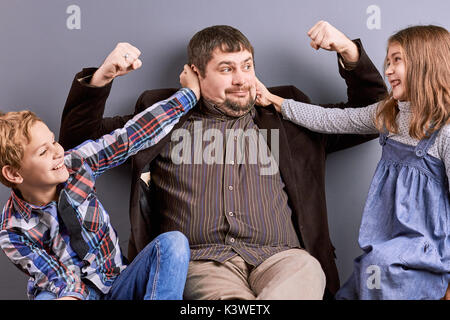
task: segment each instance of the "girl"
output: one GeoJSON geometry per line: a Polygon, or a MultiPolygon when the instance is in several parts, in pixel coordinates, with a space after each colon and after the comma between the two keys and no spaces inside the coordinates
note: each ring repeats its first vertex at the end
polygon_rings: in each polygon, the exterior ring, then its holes
{"type": "Polygon", "coordinates": [[[354,260],[354,269],[350,278],[337,293],[336,299],[440,299],[445,295],[449,299],[450,289],[446,291],[450,278],[450,208],[449,191],[450,169],[450,36],[446,29],[436,26],[413,26],[400,31],[389,38],[387,55],[385,61],[385,72],[392,89],[388,97],[379,103],[364,108],[352,109],[324,108],[281,98],[271,93],[259,82],[257,104],[265,106],[272,104],[286,119],[314,131],[329,133],[379,133],[383,152],[372,181],[363,213],[359,237],[359,244],[364,253],[354,260]],[[372,283],[370,278],[375,269],[380,276],[380,281],[372,283]]]}

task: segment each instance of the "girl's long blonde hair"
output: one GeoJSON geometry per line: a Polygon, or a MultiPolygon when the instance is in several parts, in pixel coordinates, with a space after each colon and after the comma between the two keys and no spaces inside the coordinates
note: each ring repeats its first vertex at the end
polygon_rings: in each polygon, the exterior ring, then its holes
{"type": "MultiPolygon", "coordinates": [[[[406,94],[411,106],[412,115],[409,130],[409,136],[420,140],[450,122],[449,116],[450,102],[450,35],[446,29],[438,26],[428,25],[430,26],[413,26],[402,30],[391,36],[388,41],[388,47],[395,42],[401,46],[406,69],[406,94]]],[[[398,127],[396,123],[396,118],[399,111],[396,100],[392,96],[392,91],[380,104],[375,119],[375,123],[379,131],[383,131],[385,127],[389,132],[398,133],[398,127]]],[[[385,61],[385,71],[387,66],[385,61]]]]}

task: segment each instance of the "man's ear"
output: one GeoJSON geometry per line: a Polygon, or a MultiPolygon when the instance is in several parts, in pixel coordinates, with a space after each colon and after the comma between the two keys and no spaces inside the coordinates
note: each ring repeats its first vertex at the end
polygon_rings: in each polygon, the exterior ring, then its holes
{"type": "Polygon", "coordinates": [[[201,77],[201,75],[197,67],[193,64],[191,64],[191,69],[196,73],[199,78],[201,77]]]}
{"type": "Polygon", "coordinates": [[[4,167],[3,165],[1,172],[4,178],[11,183],[16,184],[20,184],[23,182],[23,178],[19,172],[19,170],[9,165],[5,165],[4,167]]]}

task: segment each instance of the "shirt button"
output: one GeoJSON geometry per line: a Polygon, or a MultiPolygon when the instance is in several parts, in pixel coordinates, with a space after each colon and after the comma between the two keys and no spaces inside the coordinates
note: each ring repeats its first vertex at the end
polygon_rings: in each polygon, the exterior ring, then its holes
{"type": "Polygon", "coordinates": [[[230,191],[233,191],[233,186],[230,185],[228,188],[230,191]]]}
{"type": "Polygon", "coordinates": [[[235,239],[234,238],[230,238],[230,242],[233,243],[235,242],[235,239]]]}
{"type": "Polygon", "coordinates": [[[229,214],[228,212],[229,216],[233,216],[234,215],[233,212],[229,212],[229,214]]]}
{"type": "Polygon", "coordinates": [[[235,164],[234,160],[231,160],[230,164],[231,162],[231,165],[233,165],[235,164]]]}

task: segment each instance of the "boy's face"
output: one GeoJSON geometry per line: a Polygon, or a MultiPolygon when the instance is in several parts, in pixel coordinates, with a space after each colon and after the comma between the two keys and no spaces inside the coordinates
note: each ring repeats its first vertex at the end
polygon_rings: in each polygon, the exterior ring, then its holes
{"type": "Polygon", "coordinates": [[[21,163],[21,167],[18,172],[22,178],[22,182],[16,186],[20,189],[25,188],[29,191],[36,190],[47,190],[56,186],[61,183],[65,182],[69,178],[69,174],[64,162],[64,150],[60,144],[54,140],[54,135],[43,122],[38,121],[30,127],[30,135],[31,139],[30,143],[24,146],[24,155],[21,163]]]}

